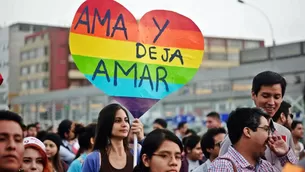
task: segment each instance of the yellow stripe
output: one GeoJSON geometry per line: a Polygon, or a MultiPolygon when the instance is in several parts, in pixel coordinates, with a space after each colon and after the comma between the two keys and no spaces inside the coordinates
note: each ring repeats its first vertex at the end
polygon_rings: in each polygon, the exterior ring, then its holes
{"type": "MultiPolygon", "coordinates": [[[[70,33],[70,50],[72,54],[79,55],[108,59],[117,60],[123,60],[127,61],[140,62],[150,64],[157,64],[169,66],[174,66],[192,68],[198,68],[201,64],[204,52],[203,50],[181,49],[180,47],[179,49],[183,58],[184,63],[182,66],[180,59],[176,57],[170,62],[165,62],[161,59],[161,55],[166,54],[164,48],[170,48],[169,52],[169,56],[175,52],[177,48],[165,47],[156,46],[156,50],[152,50],[157,53],[153,55],[158,58],[155,60],[150,59],[149,52],[149,47],[153,45],[145,44],[146,50],[146,55],[141,58],[136,58],[136,42],[124,41],[115,40],[89,36],[78,34],[70,33]]],[[[142,48],[140,48],[140,52],[143,52],[142,48]]]]}

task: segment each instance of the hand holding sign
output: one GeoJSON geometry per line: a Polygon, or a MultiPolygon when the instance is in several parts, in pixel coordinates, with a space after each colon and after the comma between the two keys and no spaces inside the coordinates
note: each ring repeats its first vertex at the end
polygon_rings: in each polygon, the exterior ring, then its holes
{"type": "Polygon", "coordinates": [[[78,68],[91,83],[103,91],[108,95],[113,97],[130,111],[134,117],[138,118],[142,115],[161,99],[179,89],[193,78],[201,64],[203,56],[204,43],[204,39],[198,27],[188,18],[172,11],[158,10],[151,11],[145,14],[138,23],[132,14],[120,4],[112,0],[86,0],[79,8],[73,20],[70,33],[70,49],[74,60],[78,68]]]}

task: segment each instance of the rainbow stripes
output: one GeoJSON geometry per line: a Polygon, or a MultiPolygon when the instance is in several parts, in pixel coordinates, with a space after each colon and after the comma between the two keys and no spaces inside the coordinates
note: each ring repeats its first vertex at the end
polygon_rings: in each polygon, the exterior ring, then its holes
{"type": "Polygon", "coordinates": [[[70,50],[74,60],[78,68],[86,77],[90,81],[97,87],[110,96],[120,97],[122,99],[127,98],[150,99],[159,100],[182,87],[193,78],[201,64],[203,56],[204,40],[199,28],[189,19],[177,13],[169,11],[157,10],[146,13],[141,19],[138,26],[137,21],[130,12],[121,5],[114,1],[105,1],[102,3],[98,1],[90,0],[83,3],[78,10],[74,18],[70,33],[70,50]],[[178,49],[183,59],[183,66],[179,57],[174,57],[171,62],[162,60],[162,56],[170,58],[178,49]],[[109,77],[109,81],[104,73],[99,73],[93,78],[97,66],[102,59],[104,66],[99,69],[101,71],[106,71],[109,77]],[[136,46],[138,42],[144,45],[145,49],[137,51],[136,46]],[[167,20],[170,22],[161,34],[160,27],[164,26],[167,20]],[[114,70],[116,62],[125,70],[114,70]],[[158,67],[163,67],[164,71],[158,71],[158,67]],[[165,80],[161,80],[159,75],[166,77],[165,80]],[[136,56],[140,54],[144,55],[140,59],[136,56]],[[127,74],[125,73],[128,69],[133,69],[127,74]],[[159,33],[159,37],[155,43],[154,41],[159,33]],[[130,68],[135,64],[137,68],[130,68]],[[152,49],[149,47],[156,47],[152,49]]]}

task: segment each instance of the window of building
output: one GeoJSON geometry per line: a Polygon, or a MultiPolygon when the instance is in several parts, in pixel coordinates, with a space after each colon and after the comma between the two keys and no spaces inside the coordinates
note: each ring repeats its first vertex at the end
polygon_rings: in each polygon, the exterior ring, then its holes
{"type": "Polygon", "coordinates": [[[30,88],[33,89],[35,88],[35,82],[37,81],[33,80],[31,81],[30,82],[30,88]]]}
{"type": "Polygon", "coordinates": [[[239,53],[229,53],[228,56],[228,60],[231,61],[239,61],[239,53]]]}
{"type": "Polygon", "coordinates": [[[28,73],[28,67],[22,67],[21,70],[21,75],[27,75],[28,73]]]}
{"type": "Polygon", "coordinates": [[[33,81],[34,83],[34,88],[36,88],[34,89],[39,88],[39,80],[35,80],[33,81]]]}
{"type": "Polygon", "coordinates": [[[46,45],[44,48],[44,55],[47,56],[48,56],[48,47],[46,45]]]}
{"type": "Polygon", "coordinates": [[[21,61],[29,59],[28,58],[28,52],[21,52],[21,61]]]}
{"type": "Polygon", "coordinates": [[[37,49],[37,56],[38,58],[44,56],[44,49],[45,48],[41,47],[37,49]]]}
{"type": "Polygon", "coordinates": [[[28,89],[28,82],[26,81],[24,82],[22,82],[21,87],[22,90],[24,90],[28,89]]]}
{"type": "Polygon", "coordinates": [[[204,38],[204,50],[207,51],[208,51],[208,42],[209,42],[208,38],[204,38]]]}
{"type": "Polygon", "coordinates": [[[36,65],[32,65],[30,68],[30,72],[31,74],[36,72],[36,65]]]}
{"type": "Polygon", "coordinates": [[[30,51],[30,58],[36,58],[36,49],[34,49],[30,51]]]}
{"type": "Polygon", "coordinates": [[[43,86],[44,88],[48,88],[49,86],[49,79],[45,78],[44,80],[43,78],[43,86]]]}
{"type": "Polygon", "coordinates": [[[207,58],[211,60],[227,60],[227,54],[223,53],[209,53],[209,54],[207,58]]]}
{"type": "Polygon", "coordinates": [[[23,31],[27,32],[30,31],[30,25],[26,24],[20,24],[19,27],[19,31],[23,31]]]}
{"type": "Polygon", "coordinates": [[[228,49],[229,48],[235,48],[242,49],[243,44],[241,40],[227,40],[228,49]]]}
{"type": "Polygon", "coordinates": [[[43,88],[43,79],[39,79],[38,81],[37,79],[38,84],[38,88],[43,88]]]}
{"type": "Polygon", "coordinates": [[[34,26],[33,28],[33,32],[38,32],[43,30],[43,27],[41,26],[34,26]]]}
{"type": "Polygon", "coordinates": [[[49,69],[48,62],[46,62],[42,64],[42,72],[48,72],[48,67],[49,69]]]}
{"type": "Polygon", "coordinates": [[[77,67],[75,63],[74,62],[70,62],[69,65],[69,69],[73,70],[77,69],[77,67]]]}
{"type": "Polygon", "coordinates": [[[259,48],[260,46],[260,42],[258,41],[245,41],[244,46],[245,49],[250,49],[259,48]]]}
{"type": "Polygon", "coordinates": [[[44,37],[45,34],[41,34],[41,38],[43,41],[44,37]]]}
{"type": "Polygon", "coordinates": [[[210,39],[209,42],[211,46],[218,46],[225,47],[225,40],[223,39],[213,38],[215,39],[210,39]]]}

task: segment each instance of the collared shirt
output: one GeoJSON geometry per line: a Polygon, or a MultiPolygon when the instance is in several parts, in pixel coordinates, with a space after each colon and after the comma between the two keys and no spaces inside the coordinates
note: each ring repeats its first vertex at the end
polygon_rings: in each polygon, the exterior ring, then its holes
{"type": "MultiPolygon", "coordinates": [[[[294,151],[294,145],[290,131],[285,127],[270,120],[270,128],[274,131],[276,130],[281,136],[285,141],[292,151],[293,149],[294,151]]],[[[282,166],[278,157],[273,153],[269,147],[268,146],[265,152],[265,157],[267,161],[268,161],[280,171],[281,171],[282,167],[282,166]]],[[[228,134],[225,139],[221,144],[221,148],[219,154],[219,156],[221,156],[228,152],[228,149],[232,144],[228,136],[228,134]]],[[[299,163],[296,156],[293,151],[293,159],[292,157],[290,163],[295,164],[299,163]]]]}
{"type": "Polygon", "coordinates": [[[206,161],[206,162],[201,165],[191,172],[207,172],[209,167],[210,167],[211,162],[208,158],[206,161]]]}
{"type": "MultiPolygon", "coordinates": [[[[261,159],[260,158],[255,166],[254,166],[249,163],[244,157],[231,146],[230,146],[227,153],[220,157],[214,160],[208,169],[208,172],[232,172],[233,170],[233,165],[231,161],[224,159],[220,159],[223,158],[227,158],[233,161],[235,166],[236,166],[238,172],[280,172],[282,171],[278,169],[269,162],[265,160],[261,159]]],[[[286,155],[282,157],[278,157],[282,166],[283,166],[288,162],[292,161],[296,157],[295,156],[292,149],[290,149],[286,155]]]]}

